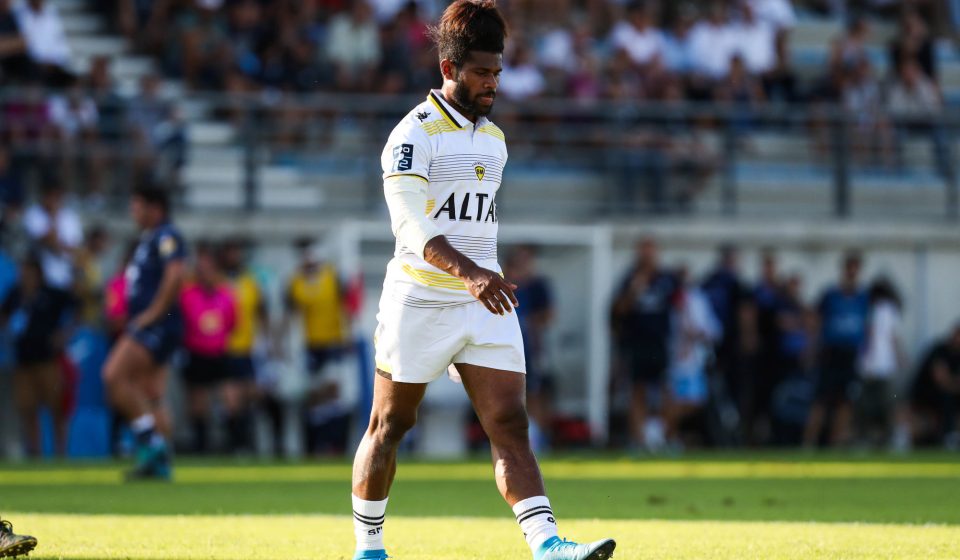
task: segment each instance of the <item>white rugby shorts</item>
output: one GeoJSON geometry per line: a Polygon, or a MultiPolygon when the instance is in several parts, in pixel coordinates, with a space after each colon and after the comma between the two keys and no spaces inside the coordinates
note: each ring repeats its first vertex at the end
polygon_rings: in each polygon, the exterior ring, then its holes
{"type": "Polygon", "coordinates": [[[451,377],[458,381],[453,364],[462,363],[495,369],[522,373],[526,372],[521,332],[515,311],[502,316],[493,314],[479,301],[445,307],[418,307],[403,305],[386,294],[381,297],[377,318],[378,324],[375,335],[376,368],[390,374],[393,381],[409,383],[428,383],[440,377],[450,368],[451,377]]]}

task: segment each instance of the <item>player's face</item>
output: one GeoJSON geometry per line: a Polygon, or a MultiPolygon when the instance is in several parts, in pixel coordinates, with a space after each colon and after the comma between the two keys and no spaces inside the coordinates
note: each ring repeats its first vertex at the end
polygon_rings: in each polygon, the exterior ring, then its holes
{"type": "Polygon", "coordinates": [[[466,62],[454,74],[456,84],[453,94],[453,101],[467,113],[473,116],[486,116],[492,111],[502,69],[502,54],[477,51],[472,51],[466,62]]]}
{"type": "Polygon", "coordinates": [[[145,202],[139,197],[136,196],[131,198],[130,207],[130,211],[131,217],[138,226],[142,227],[146,227],[147,208],[145,202]]]}

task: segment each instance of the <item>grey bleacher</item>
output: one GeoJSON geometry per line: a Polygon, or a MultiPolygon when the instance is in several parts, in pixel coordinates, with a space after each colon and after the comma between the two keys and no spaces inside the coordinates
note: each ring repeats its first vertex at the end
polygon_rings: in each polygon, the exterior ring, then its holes
{"type": "MultiPolygon", "coordinates": [[[[749,137],[733,171],[739,191],[738,210],[745,215],[762,214],[773,208],[789,208],[794,215],[831,213],[833,170],[831,162],[815,152],[810,135],[803,131],[757,131],[749,137]]],[[[344,129],[322,153],[301,154],[295,163],[258,153],[260,190],[258,202],[265,209],[309,211],[336,215],[345,211],[364,212],[370,210],[371,181],[376,179],[379,145],[368,158],[347,157],[335,148],[339,144],[354,147],[353,131],[344,129]]],[[[184,94],[183,85],[168,79],[164,85],[165,94],[175,96],[189,124],[190,149],[185,174],[186,202],[191,209],[240,208],[244,201],[242,136],[232,123],[214,119],[209,101],[184,94]]],[[[515,164],[506,171],[504,199],[513,211],[535,216],[589,219],[608,204],[609,178],[589,170],[553,170],[515,164]]],[[[944,184],[934,171],[930,142],[923,138],[909,139],[902,148],[904,168],[896,171],[880,170],[852,164],[852,194],[858,217],[905,207],[923,214],[943,208],[944,184]]],[[[114,58],[113,70],[122,92],[134,93],[137,79],[156,68],[152,60],[132,53],[125,39],[110,33],[104,20],[83,0],[61,0],[57,2],[69,34],[76,70],[86,70],[93,55],[107,54],[114,58]]],[[[822,74],[831,41],[844,30],[840,23],[803,15],[791,35],[791,50],[795,68],[804,80],[822,74]]],[[[942,85],[947,99],[960,103],[960,57],[950,45],[940,44],[937,49],[942,85]]],[[[874,42],[870,50],[879,74],[887,72],[887,44],[897,31],[893,24],[872,24],[874,42]]],[[[723,178],[717,175],[697,200],[694,209],[705,212],[720,212],[723,178]]],[[[709,143],[718,146],[718,138],[709,143]]]]}

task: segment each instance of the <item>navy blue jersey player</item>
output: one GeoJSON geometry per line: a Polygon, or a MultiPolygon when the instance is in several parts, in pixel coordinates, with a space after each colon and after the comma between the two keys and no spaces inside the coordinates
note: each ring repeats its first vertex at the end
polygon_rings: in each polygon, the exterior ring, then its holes
{"type": "Polygon", "coordinates": [[[170,478],[170,452],[166,440],[170,425],[163,401],[167,372],[166,364],[182,339],[182,322],[177,300],[185,271],[186,246],[180,233],[170,221],[168,196],[165,190],[153,186],[136,190],[131,200],[131,215],[141,231],[140,240],[126,273],[129,323],[108,358],[103,373],[112,403],[130,424],[137,441],[136,467],[129,474],[131,478],[170,478]]]}

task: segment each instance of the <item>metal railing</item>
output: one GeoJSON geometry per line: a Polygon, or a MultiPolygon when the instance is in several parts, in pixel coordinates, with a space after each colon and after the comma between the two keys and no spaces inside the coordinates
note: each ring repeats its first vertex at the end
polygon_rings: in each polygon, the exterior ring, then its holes
{"type": "MultiPolygon", "coordinates": [[[[960,115],[949,110],[904,120],[888,114],[853,114],[833,105],[741,105],[559,100],[552,99],[521,103],[498,100],[494,119],[507,135],[510,160],[505,181],[521,179],[536,186],[562,185],[545,197],[511,192],[505,195],[519,206],[568,207],[588,218],[638,214],[690,213],[795,215],[802,203],[814,207],[813,214],[847,219],[872,204],[873,215],[900,216],[912,209],[925,220],[937,215],[957,220],[959,199],[954,155],[960,115]]],[[[257,212],[271,185],[264,171],[274,166],[294,170],[308,186],[335,174],[353,176],[352,189],[362,184],[362,193],[337,204],[336,187],[331,187],[330,210],[366,213],[380,206],[380,152],[391,129],[422,97],[325,94],[308,96],[193,94],[170,100],[110,96],[91,99],[99,109],[100,121],[86,129],[81,125],[84,97],[79,95],[64,127],[53,122],[48,94],[37,91],[0,91],[0,133],[18,165],[45,172],[55,168],[74,172],[73,185],[79,192],[99,192],[118,203],[138,176],[153,175],[177,187],[179,193],[214,187],[191,180],[185,169],[236,168],[222,180],[241,190],[241,208],[257,212]],[[242,154],[225,164],[205,159],[217,149],[242,154]],[[210,129],[224,134],[222,138],[208,138],[210,129]]]]}

